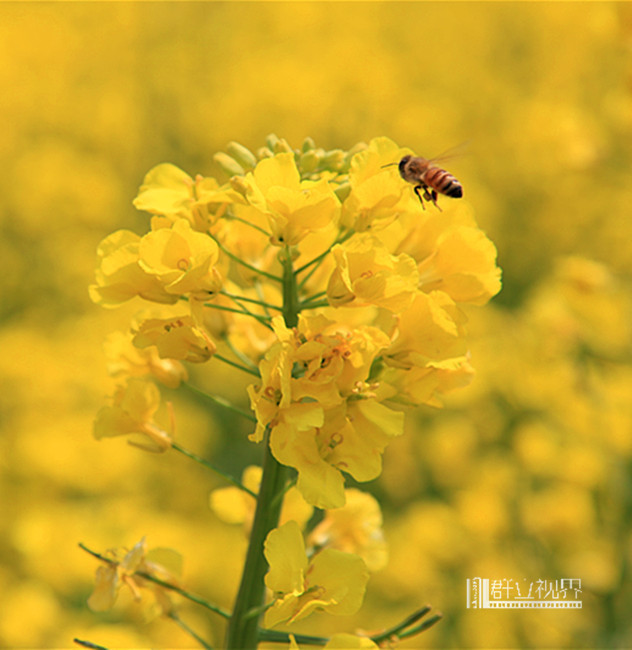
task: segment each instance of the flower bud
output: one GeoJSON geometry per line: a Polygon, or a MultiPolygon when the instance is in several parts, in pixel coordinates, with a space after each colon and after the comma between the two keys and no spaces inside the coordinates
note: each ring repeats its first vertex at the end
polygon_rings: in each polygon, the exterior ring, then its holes
{"type": "Polygon", "coordinates": [[[237,142],[232,141],[227,144],[227,150],[231,157],[237,162],[246,170],[251,170],[256,166],[257,160],[253,153],[245,147],[237,142]]]}
{"type": "Polygon", "coordinates": [[[279,139],[277,135],[273,133],[272,133],[265,137],[265,139],[267,147],[270,151],[274,151],[277,143],[279,142],[279,139]]]}
{"type": "Polygon", "coordinates": [[[306,137],[303,143],[301,150],[305,153],[311,150],[315,149],[316,145],[313,139],[309,137],[306,137]]]}
{"type": "Polygon", "coordinates": [[[279,139],[275,144],[274,150],[275,154],[284,153],[293,153],[293,150],[289,144],[285,139],[279,139]]]}
{"type": "Polygon", "coordinates": [[[256,155],[259,160],[260,160],[273,157],[274,155],[273,151],[270,148],[266,147],[262,147],[257,150],[256,155]]]}
{"type": "Polygon", "coordinates": [[[337,170],[341,169],[344,163],[345,157],[345,152],[339,149],[335,149],[327,152],[323,159],[323,163],[326,169],[337,170]]]}
{"type": "Polygon", "coordinates": [[[222,152],[219,152],[214,154],[213,158],[223,171],[230,176],[239,175],[245,175],[245,169],[232,157],[222,152]]]}
{"type": "Polygon", "coordinates": [[[306,153],[303,153],[300,157],[299,161],[299,165],[302,171],[308,173],[312,172],[316,170],[322,158],[322,152],[319,150],[311,150],[306,153]]]}
{"type": "Polygon", "coordinates": [[[334,191],[334,192],[342,204],[349,195],[351,190],[350,182],[345,182],[338,186],[334,191]]]}
{"type": "Polygon", "coordinates": [[[229,181],[231,186],[233,190],[246,197],[247,188],[248,188],[247,184],[242,176],[233,176],[229,181]]]}

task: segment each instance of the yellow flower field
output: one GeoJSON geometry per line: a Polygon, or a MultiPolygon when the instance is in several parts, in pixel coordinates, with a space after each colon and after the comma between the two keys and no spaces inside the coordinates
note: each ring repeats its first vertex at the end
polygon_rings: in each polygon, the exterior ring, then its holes
{"type": "MultiPolygon", "coordinates": [[[[255,521],[255,499],[268,488],[260,470],[265,446],[292,479],[264,545],[268,607],[260,622],[285,636],[264,635],[260,648],[306,648],[308,636],[329,639],[328,648],[370,648],[387,641],[385,632],[428,604],[417,623],[441,613],[443,618],[418,635],[393,632],[402,648],[611,648],[631,646],[632,503],[632,8],[624,3],[309,2],[1,3],[0,10],[1,147],[0,454],[0,648],[83,648],[222,648],[255,521]],[[490,579],[492,598],[516,585],[544,590],[563,580],[581,580],[580,608],[467,608],[474,578],[490,579]],[[406,154],[430,158],[448,152],[439,162],[463,187],[463,199],[416,195],[395,166],[406,154]],[[287,291],[287,268],[304,274],[293,295],[287,291]],[[202,606],[160,581],[214,605],[202,606]]],[[[551,602],[570,595],[555,586],[551,602]]]]}

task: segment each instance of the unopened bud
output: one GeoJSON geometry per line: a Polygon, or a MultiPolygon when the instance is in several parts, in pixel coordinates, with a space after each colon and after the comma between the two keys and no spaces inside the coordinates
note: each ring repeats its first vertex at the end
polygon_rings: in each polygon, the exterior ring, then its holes
{"type": "Polygon", "coordinates": [[[339,149],[335,149],[326,153],[323,159],[324,166],[328,169],[335,170],[339,170],[343,166],[345,158],[345,152],[339,149]]]}
{"type": "Polygon", "coordinates": [[[311,150],[315,149],[316,145],[313,139],[309,137],[307,137],[304,141],[302,145],[302,152],[306,153],[307,152],[311,150]]]}
{"type": "Polygon", "coordinates": [[[217,152],[213,157],[216,163],[220,166],[222,170],[230,176],[239,175],[244,175],[245,171],[241,165],[233,158],[227,154],[222,152],[217,152]]]}
{"type": "Polygon", "coordinates": [[[257,150],[256,154],[258,159],[260,160],[273,157],[273,152],[267,147],[262,147],[257,150]]]}
{"type": "Polygon", "coordinates": [[[247,183],[245,181],[243,176],[232,176],[229,181],[232,188],[234,190],[243,196],[246,196],[247,191],[248,187],[247,183]]]}
{"type": "Polygon", "coordinates": [[[257,163],[257,159],[251,151],[244,146],[236,142],[232,141],[227,146],[227,150],[231,157],[241,165],[246,170],[253,169],[257,163]]]}
{"type": "Polygon", "coordinates": [[[289,144],[285,139],[279,139],[275,144],[274,150],[275,154],[284,153],[293,153],[293,150],[289,144]]]}
{"type": "Polygon", "coordinates": [[[272,133],[267,136],[266,137],[265,141],[267,146],[269,150],[274,151],[275,149],[276,144],[279,140],[278,136],[276,134],[272,133]]]}
{"type": "Polygon", "coordinates": [[[303,172],[313,172],[318,166],[321,160],[322,155],[319,151],[312,150],[304,153],[300,156],[300,167],[303,172]]]}
{"type": "Polygon", "coordinates": [[[334,191],[339,200],[342,202],[347,198],[351,190],[350,182],[345,182],[338,186],[334,191]]]}

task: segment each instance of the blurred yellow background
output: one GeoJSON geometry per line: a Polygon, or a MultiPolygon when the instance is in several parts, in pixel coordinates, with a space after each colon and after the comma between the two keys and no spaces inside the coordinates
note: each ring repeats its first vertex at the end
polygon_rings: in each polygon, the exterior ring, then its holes
{"type": "MultiPolygon", "coordinates": [[[[355,617],[315,617],[296,628],[313,633],[386,628],[426,601],[443,611],[446,620],[401,647],[504,648],[630,647],[632,532],[632,351],[631,347],[632,203],[632,9],[627,3],[35,3],[0,3],[0,216],[0,386],[0,496],[0,648],[67,648],[75,636],[111,647],[188,648],[194,643],[169,621],[149,621],[125,599],[105,616],[87,610],[96,562],[76,546],[81,541],[97,551],[135,543],[146,534],[149,546],[173,547],[185,555],[185,581],[190,588],[228,609],[235,591],[245,545],[241,531],[218,521],[208,509],[208,492],[222,483],[182,457],[148,455],[118,439],[96,443],[91,434],[93,417],[112,390],[101,345],[108,332],[128,325],[131,309],[104,311],[87,299],[99,240],[120,227],[144,233],[148,219],[130,205],[147,170],[166,160],[191,173],[222,176],[211,157],[233,139],[256,150],[271,131],[298,147],[307,135],[327,150],[384,135],[428,158],[466,140],[468,154],[449,162],[482,226],[498,246],[505,287],[492,305],[470,312],[475,384],[449,399],[446,408],[410,417],[407,435],[387,450],[383,477],[368,488],[382,501],[392,562],[372,579],[363,609],[355,617]],[[474,576],[522,579],[582,578],[582,610],[480,612],[465,609],[465,579],[474,576]]],[[[168,394],[176,407],[178,440],[236,474],[261,452],[246,441],[247,427],[180,394],[168,394]]],[[[215,646],[222,642],[222,622],[187,604],[183,616],[215,646]]],[[[243,384],[218,367],[216,381],[243,400],[243,384]]]]}

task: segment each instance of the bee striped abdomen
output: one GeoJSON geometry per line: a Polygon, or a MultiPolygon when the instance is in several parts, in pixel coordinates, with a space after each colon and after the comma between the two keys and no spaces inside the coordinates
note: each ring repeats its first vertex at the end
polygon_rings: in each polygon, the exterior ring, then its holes
{"type": "Polygon", "coordinates": [[[461,198],[463,194],[462,184],[450,173],[438,167],[432,166],[428,170],[424,176],[424,182],[430,187],[434,189],[438,192],[453,198],[461,198]]]}

